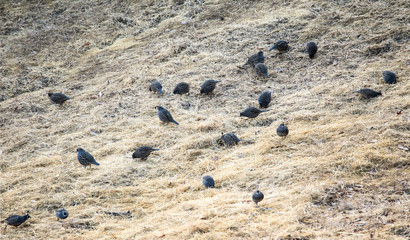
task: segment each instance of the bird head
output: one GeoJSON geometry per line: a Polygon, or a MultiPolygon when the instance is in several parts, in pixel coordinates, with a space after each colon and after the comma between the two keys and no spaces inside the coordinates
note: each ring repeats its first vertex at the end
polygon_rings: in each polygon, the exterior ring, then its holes
{"type": "Polygon", "coordinates": [[[54,94],[50,92],[51,93],[48,93],[49,98],[50,97],[54,94]]]}
{"type": "Polygon", "coordinates": [[[155,108],[159,110],[162,110],[164,108],[161,106],[156,106],[155,108]]]}
{"type": "Polygon", "coordinates": [[[259,51],[258,54],[258,56],[263,56],[263,51],[259,51]]]}
{"type": "Polygon", "coordinates": [[[82,151],[83,151],[85,150],[81,148],[77,148],[77,152],[82,151]]]}

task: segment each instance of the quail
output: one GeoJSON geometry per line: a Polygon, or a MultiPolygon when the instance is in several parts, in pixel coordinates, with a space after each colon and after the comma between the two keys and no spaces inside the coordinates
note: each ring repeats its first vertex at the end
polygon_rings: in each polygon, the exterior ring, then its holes
{"type": "Polygon", "coordinates": [[[308,53],[310,58],[313,59],[313,58],[316,53],[318,49],[317,44],[315,42],[311,41],[312,42],[308,42],[306,45],[306,49],[308,53]]]}
{"type": "Polygon", "coordinates": [[[257,190],[257,191],[253,193],[252,197],[253,203],[254,201],[256,205],[264,199],[264,195],[261,191],[257,190]]]}
{"type": "Polygon", "coordinates": [[[250,118],[256,118],[259,114],[263,112],[267,112],[267,110],[261,110],[254,107],[250,107],[244,110],[244,111],[240,113],[240,116],[242,116],[250,118]]]}
{"type": "Polygon", "coordinates": [[[264,63],[264,56],[262,51],[259,51],[259,52],[249,57],[247,62],[243,65],[245,66],[246,65],[250,65],[251,67],[255,67],[256,64],[260,63],[264,63]]]}
{"type": "Polygon", "coordinates": [[[92,155],[83,149],[82,148],[78,148],[77,150],[78,154],[78,160],[82,166],[83,165],[85,167],[89,165],[91,168],[91,164],[94,164],[98,166],[101,165],[97,162],[96,161],[92,155]]]}
{"type": "Polygon", "coordinates": [[[204,82],[201,86],[201,88],[200,93],[203,94],[207,94],[212,93],[216,86],[216,83],[218,83],[222,81],[208,80],[204,82]]]}
{"type": "Polygon", "coordinates": [[[382,95],[382,93],[380,92],[375,91],[371,89],[365,88],[359,90],[357,91],[352,92],[355,93],[360,93],[364,98],[368,99],[376,97],[380,95],[382,95]]]}
{"type": "Polygon", "coordinates": [[[69,214],[68,211],[63,208],[58,210],[57,209],[56,214],[55,212],[58,222],[61,219],[65,219],[67,218],[69,214]]]}
{"type": "Polygon", "coordinates": [[[4,220],[6,223],[7,224],[5,228],[7,228],[7,225],[11,225],[16,227],[20,225],[25,222],[28,218],[30,218],[29,214],[27,214],[22,216],[18,215],[12,215],[8,217],[4,220]]]}
{"type": "Polygon", "coordinates": [[[159,149],[155,149],[151,147],[147,146],[142,146],[138,148],[137,148],[135,152],[132,154],[132,158],[139,158],[144,161],[145,160],[146,160],[151,153],[151,152],[156,151],[160,150],[159,149]]]}
{"type": "Polygon", "coordinates": [[[267,108],[269,105],[271,101],[271,93],[270,91],[266,91],[264,92],[260,95],[258,99],[259,105],[262,108],[267,108]]]}
{"type": "Polygon", "coordinates": [[[207,175],[206,175],[202,177],[202,181],[204,186],[207,188],[214,188],[215,183],[213,178],[211,176],[207,175]]]}
{"type": "Polygon", "coordinates": [[[62,105],[64,102],[70,99],[73,99],[61,93],[48,93],[48,95],[51,101],[54,103],[62,105]]]}
{"type": "Polygon", "coordinates": [[[390,71],[383,71],[383,78],[386,83],[391,84],[395,84],[396,82],[396,74],[390,71]]]}
{"type": "Polygon", "coordinates": [[[189,93],[189,84],[185,82],[182,82],[177,84],[173,91],[174,94],[182,94],[189,93]]]}
{"type": "Polygon", "coordinates": [[[289,49],[288,42],[287,42],[283,40],[280,40],[276,42],[269,50],[270,51],[274,49],[276,49],[280,52],[284,52],[288,50],[289,49]]]}
{"type": "Polygon", "coordinates": [[[259,63],[255,65],[255,69],[256,71],[259,75],[263,75],[267,78],[269,78],[268,71],[266,65],[262,63],[259,63]]]}
{"type": "Polygon", "coordinates": [[[162,86],[160,82],[159,81],[155,81],[150,85],[149,90],[155,92],[159,92],[160,94],[164,93],[162,91],[162,86]]]}
{"type": "Polygon", "coordinates": [[[240,139],[233,133],[229,133],[223,134],[223,132],[221,138],[225,143],[226,145],[230,146],[235,145],[239,142],[245,140],[240,139]]]}
{"type": "Polygon", "coordinates": [[[156,108],[158,109],[158,114],[159,118],[162,122],[167,123],[171,122],[177,124],[175,125],[179,125],[179,123],[175,121],[169,111],[161,106],[157,106],[156,108]]]}
{"type": "Polygon", "coordinates": [[[289,132],[289,130],[287,126],[283,123],[281,123],[276,130],[277,135],[283,137],[287,136],[289,132]]]}

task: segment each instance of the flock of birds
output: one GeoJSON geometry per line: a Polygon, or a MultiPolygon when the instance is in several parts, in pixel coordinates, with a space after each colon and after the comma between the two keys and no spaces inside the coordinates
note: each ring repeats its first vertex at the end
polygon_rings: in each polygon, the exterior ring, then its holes
{"type": "MultiPolygon", "coordinates": [[[[262,51],[259,52],[249,57],[244,66],[248,65],[255,69],[256,73],[269,78],[268,70],[264,62],[265,57],[262,51]]],[[[93,164],[99,166],[100,164],[95,160],[93,156],[82,148],[77,148],[77,158],[79,162],[84,168],[93,164]]],[[[156,149],[149,146],[141,146],[132,154],[132,158],[137,158],[145,161],[153,151],[158,151],[161,149],[156,149]]],[[[158,116],[161,122],[166,123],[172,123],[179,125],[174,119],[169,111],[161,106],[155,106],[158,111],[158,116]]],[[[18,226],[25,222],[31,216],[27,215],[12,215],[3,220],[7,225],[18,226]]],[[[216,87],[216,84],[222,81],[208,80],[201,85],[200,94],[211,94],[216,87]]],[[[221,136],[222,141],[228,146],[236,145],[239,142],[245,140],[240,139],[233,133],[226,133],[221,136]]],[[[253,107],[249,107],[239,114],[241,117],[256,118],[260,113],[268,111],[253,107]]],[[[61,105],[68,100],[73,99],[61,93],[48,93],[50,100],[54,103],[61,105]]],[[[265,91],[259,96],[258,100],[260,108],[267,108],[271,101],[271,91],[265,91]]],[[[368,88],[363,88],[353,93],[360,93],[365,99],[373,98],[383,94],[368,88]]],[[[279,40],[268,50],[270,51],[275,49],[282,53],[286,52],[290,49],[287,41],[279,40]]],[[[190,89],[189,83],[182,82],[177,84],[173,91],[174,94],[184,94],[189,93],[190,89]]],[[[389,84],[395,84],[397,80],[396,74],[390,71],[383,71],[382,76],[385,82],[389,84]]],[[[306,45],[306,50],[312,60],[318,49],[316,42],[308,42],[306,45]]],[[[207,175],[202,177],[202,184],[207,188],[215,188],[215,181],[211,176],[207,175]]],[[[276,128],[277,136],[286,137],[289,133],[289,129],[283,122],[276,128]]],[[[163,93],[160,81],[155,81],[150,85],[149,90],[154,92],[163,93]]],[[[264,194],[258,190],[252,194],[252,200],[257,204],[264,199],[264,194]]],[[[57,220],[66,219],[69,215],[68,211],[63,208],[56,211],[57,220]]]]}

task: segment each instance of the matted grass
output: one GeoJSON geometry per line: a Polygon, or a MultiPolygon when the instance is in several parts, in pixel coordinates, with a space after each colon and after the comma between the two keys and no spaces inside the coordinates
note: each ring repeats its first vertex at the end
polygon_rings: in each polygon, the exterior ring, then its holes
{"type": "Polygon", "coordinates": [[[65,1],[3,1],[0,5],[0,98],[0,186],[0,218],[29,211],[32,218],[16,229],[10,227],[1,233],[1,239],[347,239],[406,239],[410,238],[409,221],[410,98],[409,69],[409,6],[407,1],[181,1],[65,1]],[[267,89],[273,91],[270,110],[254,119],[241,119],[238,114],[248,106],[258,106],[257,96],[267,89]],[[241,68],[249,56],[262,49],[271,79],[260,78],[251,68],[241,68]],[[79,146],[90,152],[101,165],[85,170],[76,160],[76,150],[79,146]],[[167,108],[181,125],[161,125],[154,108],[157,104],[167,108]],[[146,162],[131,159],[132,152],[142,144],[162,149],[152,154],[146,162]],[[222,133],[233,132],[245,141],[231,148],[220,145],[218,139],[222,133]],[[211,96],[199,96],[200,85],[207,79],[221,80],[211,96]],[[281,55],[266,50],[278,39],[288,40],[291,50],[281,55]],[[62,92],[73,98],[61,106],[51,104],[46,92],[62,92]],[[364,87],[380,91],[384,95],[366,101],[352,92],[364,87]],[[191,85],[190,95],[172,95],[174,86],[183,80],[191,85]],[[312,61],[304,51],[304,43],[317,41],[320,50],[312,61]],[[399,78],[396,85],[386,85],[381,78],[383,70],[394,71],[399,78]],[[200,177],[205,174],[213,175],[217,188],[204,190],[200,177]],[[148,91],[149,83],[158,79],[163,85],[164,95],[158,95],[148,91]],[[276,135],[276,126],[285,121],[291,131],[283,140],[276,135]],[[60,207],[66,208],[70,215],[64,222],[57,222],[53,212],[60,207]],[[259,188],[266,197],[257,208],[251,200],[252,193],[259,188]],[[106,212],[131,212],[132,217],[107,215],[106,212]]]}

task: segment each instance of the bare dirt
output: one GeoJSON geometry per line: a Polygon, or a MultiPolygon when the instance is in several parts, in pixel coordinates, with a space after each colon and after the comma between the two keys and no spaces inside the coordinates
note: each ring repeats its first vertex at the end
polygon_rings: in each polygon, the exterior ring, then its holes
{"type": "Polygon", "coordinates": [[[409,1],[222,1],[215,0],[121,1],[117,0],[91,1],[0,1],[0,218],[29,211],[31,218],[18,228],[9,227],[0,234],[0,239],[409,239],[410,152],[409,1]],[[239,112],[250,106],[258,107],[257,98],[264,90],[271,90],[273,99],[269,111],[253,119],[239,118],[239,112]],[[248,56],[264,50],[270,78],[259,77],[252,68],[241,68],[248,56]],[[78,163],[76,150],[79,146],[91,153],[101,165],[85,169],[78,163]],[[145,161],[131,159],[132,152],[142,144],[160,148],[145,161]],[[160,124],[155,108],[158,104],[167,108],[181,125],[160,124]],[[233,132],[245,141],[233,147],[221,146],[218,140],[222,133],[233,132]],[[200,84],[208,79],[220,80],[212,96],[199,95],[200,84]],[[61,92],[73,98],[62,106],[51,104],[47,92],[61,92]],[[382,96],[367,100],[351,92],[365,87],[383,92],[382,96]],[[279,38],[288,41],[291,49],[285,54],[267,51],[279,38]],[[172,95],[173,87],[183,80],[191,85],[190,95],[172,95]],[[382,73],[385,69],[395,72],[399,78],[397,84],[389,85],[383,82],[382,73]],[[310,60],[303,46],[310,41],[317,42],[319,49],[314,59],[310,60]],[[288,137],[282,139],[276,135],[276,127],[285,121],[291,131],[288,137]],[[213,175],[217,188],[205,189],[202,184],[201,175],[213,175]],[[160,96],[147,90],[153,80],[162,82],[164,94],[160,96]],[[55,220],[54,211],[61,207],[67,208],[70,216],[62,222],[55,220]],[[257,208],[251,200],[252,193],[259,189],[266,197],[257,208]]]}

